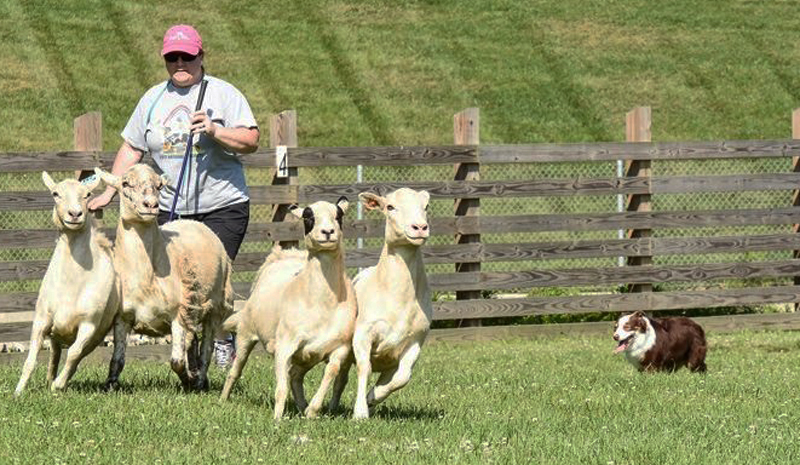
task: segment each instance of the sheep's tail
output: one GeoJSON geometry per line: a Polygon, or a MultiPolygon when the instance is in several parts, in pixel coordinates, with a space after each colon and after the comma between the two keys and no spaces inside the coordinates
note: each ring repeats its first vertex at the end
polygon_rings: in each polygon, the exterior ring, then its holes
{"type": "Polygon", "coordinates": [[[235,312],[234,305],[234,301],[236,296],[232,284],[232,275],[233,271],[232,264],[232,260],[228,257],[226,265],[226,272],[224,293],[223,300],[224,309],[223,310],[223,320],[235,312]]]}
{"type": "Polygon", "coordinates": [[[220,317],[222,327],[224,331],[231,332],[236,332],[238,326],[239,314],[235,311],[235,307],[234,303],[236,295],[232,285],[232,262],[229,258],[226,265],[226,274],[223,301],[223,308],[220,317]],[[227,323],[229,319],[231,323],[227,323]]]}

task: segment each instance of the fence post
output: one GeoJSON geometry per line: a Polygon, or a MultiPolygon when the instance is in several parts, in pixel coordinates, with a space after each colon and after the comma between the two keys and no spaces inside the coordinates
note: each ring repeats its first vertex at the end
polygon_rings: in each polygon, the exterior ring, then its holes
{"type": "MultiPolygon", "coordinates": [[[[270,132],[270,147],[275,148],[281,145],[293,148],[298,146],[297,135],[297,116],[295,110],[287,110],[275,115],[271,115],[269,120],[270,132]]],[[[297,167],[288,167],[288,177],[277,177],[277,167],[273,172],[271,185],[297,185],[299,181],[297,167]]],[[[272,210],[272,222],[291,221],[292,216],[287,214],[289,205],[283,204],[274,204],[272,210]]],[[[279,241],[281,248],[299,247],[299,241],[279,241]]]]}
{"type": "MultiPolygon", "coordinates": [[[[651,142],[651,107],[637,107],[626,114],[626,142],[651,142]]],[[[651,194],[634,194],[627,197],[626,212],[651,212],[651,194]]],[[[625,177],[651,177],[651,160],[631,160],[626,162],[625,177]]],[[[627,266],[652,265],[652,256],[627,257],[627,266]]],[[[627,238],[643,238],[650,237],[652,231],[648,229],[627,230],[627,238]]],[[[649,284],[632,284],[628,286],[628,292],[652,292],[653,286],[649,284]]]]}
{"type": "MultiPolygon", "coordinates": [[[[800,109],[794,109],[792,115],[792,139],[800,139],[800,109]]],[[[796,207],[800,206],[800,190],[794,190],[793,195],[793,206],[796,207]]],[[[794,156],[796,157],[792,157],[793,168],[793,172],[800,172],[800,157],[794,156]]],[[[800,233],[800,224],[793,224],[793,231],[796,233],[800,233]]],[[[800,258],[800,250],[793,250],[793,258],[796,259],[800,258]]],[[[794,279],[794,285],[800,285],[800,276],[796,276],[794,279]]],[[[794,305],[794,311],[798,311],[800,308],[800,303],[796,302],[794,305]]]]}
{"type": "MultiPolygon", "coordinates": [[[[459,145],[479,145],[479,108],[468,108],[454,115],[454,144],[459,145]]],[[[476,181],[480,180],[480,163],[459,163],[454,166],[454,180],[461,180],[476,181]]],[[[454,208],[455,216],[480,216],[480,199],[456,199],[454,208]]],[[[481,262],[469,262],[467,263],[455,263],[455,272],[481,272],[481,262]]],[[[476,243],[480,242],[481,238],[480,234],[456,234],[455,239],[456,244],[476,243]]],[[[456,300],[480,299],[482,295],[480,290],[475,291],[456,291],[456,300]]],[[[481,319],[463,319],[456,322],[458,327],[464,327],[481,326],[481,319]]]]}
{"type": "MultiPolygon", "coordinates": [[[[82,115],[74,119],[73,123],[74,141],[73,146],[75,151],[102,151],[102,114],[97,111],[93,111],[82,115]]],[[[93,170],[80,170],[75,173],[78,180],[82,180],[95,174],[93,170]]],[[[95,218],[102,219],[103,215],[102,210],[98,210],[94,212],[95,218]]]]}

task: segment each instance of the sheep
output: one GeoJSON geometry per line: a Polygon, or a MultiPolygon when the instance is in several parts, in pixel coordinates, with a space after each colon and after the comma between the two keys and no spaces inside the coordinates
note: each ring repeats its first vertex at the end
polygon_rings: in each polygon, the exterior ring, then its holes
{"type": "Polygon", "coordinates": [[[172,335],[171,368],[179,377],[184,390],[204,390],[208,388],[207,373],[214,335],[223,322],[233,311],[233,291],[231,283],[231,263],[221,241],[207,226],[193,220],[178,220],[159,227],[157,223],[159,190],[163,188],[167,180],[147,165],[137,163],[119,177],[97,168],[95,173],[120,193],[120,216],[117,228],[115,247],[115,264],[121,275],[123,298],[121,313],[114,326],[114,349],[106,383],[106,389],[117,389],[119,375],[124,366],[127,336],[132,331],[154,337],[172,335]],[[202,333],[199,360],[195,350],[197,334],[202,326],[202,333]]]}
{"type": "Polygon", "coordinates": [[[346,382],[349,367],[352,362],[351,345],[356,313],[356,301],[351,281],[345,274],[342,220],[348,205],[346,198],[341,197],[336,205],[321,201],[301,209],[296,206],[290,208],[291,213],[303,219],[306,251],[283,250],[278,246],[270,253],[253,283],[251,294],[243,309],[225,322],[225,328],[237,331],[237,356],[228,374],[220,400],[226,401],[257,341],[264,343],[268,352],[274,355],[276,380],[274,419],[279,420],[282,416],[291,378],[292,395],[299,410],[309,418],[317,417],[330,383],[334,381],[334,394],[329,405],[330,410],[336,410],[346,382]],[[303,386],[304,375],[322,360],[327,362],[321,383],[310,403],[306,402],[303,386]]]}
{"type": "Polygon", "coordinates": [[[120,284],[114,265],[112,244],[98,228],[87,207],[88,199],[102,181],[98,178],[83,184],[75,179],[68,179],[56,184],[45,170],[41,177],[54,198],[53,221],[59,231],[57,242],[39,291],[32,327],[29,354],[24,364],[22,374],[15,391],[15,396],[21,396],[35,367],[37,356],[45,338],[51,338],[51,351],[47,379],[53,391],[63,390],[75,372],[80,361],[98,345],[109,331],[119,310],[121,301],[120,284]],[[70,345],[64,366],[56,379],[62,345],[70,345]]]}
{"type": "Polygon", "coordinates": [[[429,196],[427,192],[401,188],[384,197],[367,192],[358,195],[362,203],[368,210],[379,209],[386,216],[385,243],[377,265],[361,271],[353,280],[358,306],[358,312],[353,340],[353,351],[357,368],[358,385],[354,413],[354,419],[369,418],[368,406],[379,404],[391,393],[405,386],[410,379],[412,369],[418,358],[432,320],[432,301],[424,266],[421,249],[430,234],[427,218],[429,196]],[[367,386],[372,370],[381,373],[375,385],[367,395],[367,386]]]}

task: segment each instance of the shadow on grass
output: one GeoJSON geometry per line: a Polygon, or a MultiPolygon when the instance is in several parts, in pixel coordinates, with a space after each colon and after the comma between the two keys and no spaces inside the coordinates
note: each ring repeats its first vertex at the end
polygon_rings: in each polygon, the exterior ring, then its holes
{"type": "MultiPolygon", "coordinates": [[[[89,380],[84,380],[70,381],[67,386],[67,390],[81,393],[101,393],[111,395],[117,394],[124,395],[128,395],[146,392],[151,393],[159,392],[168,393],[183,394],[184,391],[179,380],[176,378],[164,377],[166,378],[154,378],[145,380],[121,381],[116,389],[109,391],[104,390],[104,385],[105,381],[89,380]]],[[[214,393],[213,389],[208,391],[202,392],[193,391],[186,394],[205,394],[214,393]]]]}
{"type": "Polygon", "coordinates": [[[371,414],[369,418],[378,418],[390,421],[401,420],[423,420],[434,421],[442,419],[446,412],[442,409],[433,409],[414,407],[403,406],[383,407],[378,406],[371,414]]]}
{"type": "MultiPolygon", "coordinates": [[[[431,409],[403,406],[379,406],[370,409],[370,418],[382,419],[387,421],[410,420],[422,420],[433,421],[442,419],[445,413],[444,409],[431,409]]],[[[249,395],[235,387],[227,403],[243,403],[249,406],[266,410],[270,412],[274,409],[274,398],[271,390],[254,395],[249,395]]],[[[352,418],[353,412],[353,404],[345,403],[334,410],[329,410],[327,403],[323,406],[320,416],[329,418],[346,419],[352,418]]],[[[288,397],[284,414],[285,419],[303,418],[303,414],[298,409],[292,398],[288,397]]]]}

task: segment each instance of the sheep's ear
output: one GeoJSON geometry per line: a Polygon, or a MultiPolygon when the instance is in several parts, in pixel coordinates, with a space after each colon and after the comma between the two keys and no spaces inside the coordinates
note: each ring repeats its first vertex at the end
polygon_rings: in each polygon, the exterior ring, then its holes
{"type": "Polygon", "coordinates": [[[297,204],[292,204],[294,205],[289,206],[289,212],[298,218],[302,218],[303,209],[298,206],[297,204]]]}
{"type": "Polygon", "coordinates": [[[98,177],[105,183],[110,186],[118,190],[121,190],[120,177],[114,175],[110,173],[106,172],[99,168],[95,168],[95,172],[98,177]]]}
{"type": "Polygon", "coordinates": [[[88,177],[80,182],[86,187],[89,192],[93,192],[103,185],[103,181],[102,181],[101,177],[95,174],[95,175],[88,177]]]}
{"type": "Polygon", "coordinates": [[[336,205],[341,209],[343,213],[347,211],[349,204],[348,200],[345,196],[341,196],[337,201],[336,205]]]}
{"type": "Polygon", "coordinates": [[[52,192],[55,190],[56,184],[51,177],[46,171],[42,171],[42,179],[44,183],[50,192],[52,192]]]}
{"type": "Polygon", "coordinates": [[[428,205],[430,198],[430,194],[426,191],[422,190],[424,191],[419,191],[419,194],[424,201],[424,204],[428,205]]]}
{"type": "Polygon", "coordinates": [[[359,198],[363,205],[369,210],[379,209],[383,210],[386,204],[385,198],[369,192],[364,192],[359,194],[359,198]]]}

